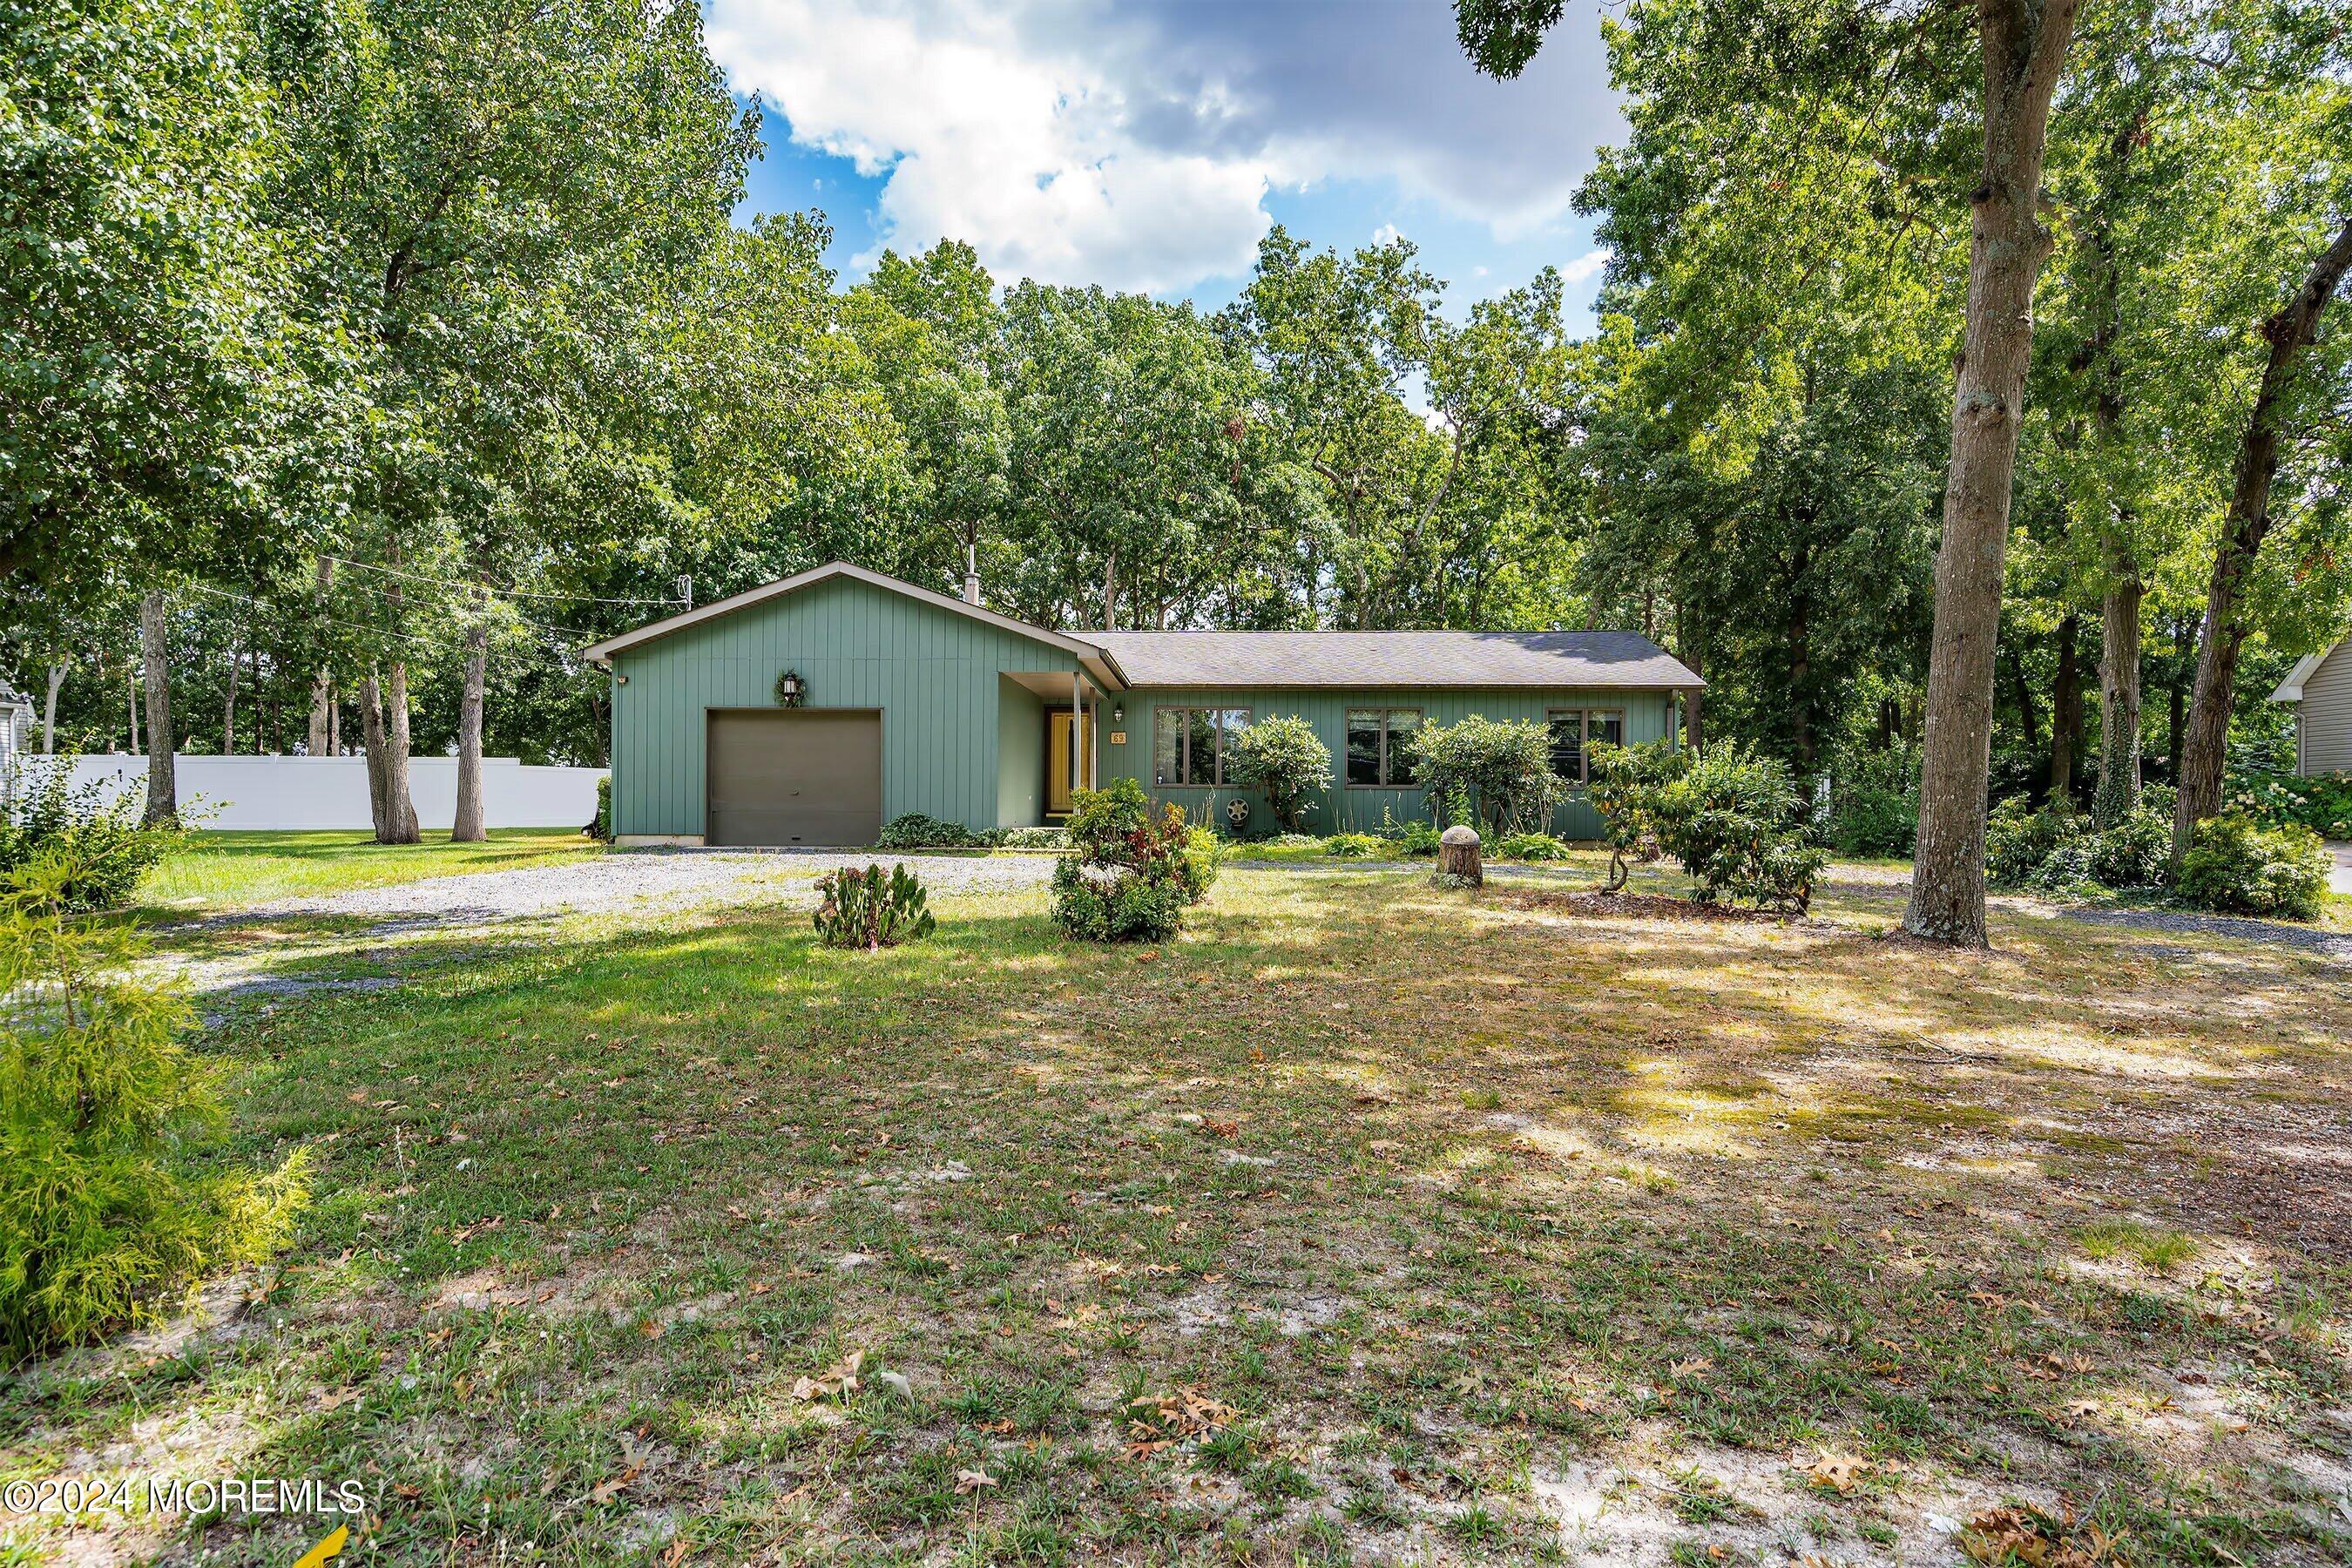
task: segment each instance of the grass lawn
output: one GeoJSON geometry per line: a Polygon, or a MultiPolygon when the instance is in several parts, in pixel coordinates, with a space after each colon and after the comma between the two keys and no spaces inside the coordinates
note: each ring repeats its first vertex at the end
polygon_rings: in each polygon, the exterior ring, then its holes
{"type": "Polygon", "coordinates": [[[185,846],[157,868],[139,890],[142,902],[152,907],[236,907],[278,898],[320,895],[465,872],[509,868],[604,853],[604,847],[570,829],[498,829],[480,844],[450,843],[446,834],[427,833],[423,843],[413,846],[380,846],[367,831],[198,831],[189,835],[185,846]]]}
{"type": "MultiPolygon", "coordinates": [[[[2318,1563],[2352,1552],[2352,972],[2281,949],[2052,919],[2000,917],[1993,954],[1944,952],[1885,936],[1900,904],[1867,890],[1832,891],[1804,925],[1709,919],[1636,905],[1600,913],[1555,879],[1440,894],[1413,868],[1345,878],[1292,869],[1228,871],[1184,939],[1153,950],[1087,950],[1055,936],[1039,895],[936,900],[938,936],[878,956],[814,948],[803,912],[764,910],[545,931],[365,936],[286,957],[406,976],[397,988],[237,1007],[215,1034],[244,1158],[317,1150],[317,1204],[293,1252],[223,1298],[236,1321],[61,1358],[0,1385],[0,1479],[169,1470],[363,1479],[376,1502],[352,1551],[398,1563],[1320,1561],[1903,1562],[2318,1563]]],[[[0,1520],[27,1552],[282,1563],[322,1532],[293,1521],[0,1520]]]]}

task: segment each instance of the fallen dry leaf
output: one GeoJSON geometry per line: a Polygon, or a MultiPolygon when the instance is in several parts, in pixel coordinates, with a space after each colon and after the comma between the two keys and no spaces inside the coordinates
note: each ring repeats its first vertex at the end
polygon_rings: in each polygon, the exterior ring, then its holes
{"type": "Polygon", "coordinates": [[[796,1380],[791,1391],[793,1397],[804,1401],[818,1400],[837,1395],[845,1396],[855,1393],[862,1383],[861,1373],[866,1353],[861,1350],[853,1352],[841,1363],[812,1377],[803,1375],[796,1380]]]}
{"type": "Polygon", "coordinates": [[[955,1493],[961,1496],[972,1495],[983,1489],[996,1488],[1000,1483],[982,1469],[974,1468],[958,1471],[955,1483],[955,1493]]]}
{"type": "Polygon", "coordinates": [[[1858,1458],[1824,1451],[1809,1463],[1799,1462],[1795,1465],[1815,1487],[1832,1490],[1842,1496],[1851,1494],[1859,1484],[1862,1476],[1870,1467],[1869,1462],[1858,1458]]]}

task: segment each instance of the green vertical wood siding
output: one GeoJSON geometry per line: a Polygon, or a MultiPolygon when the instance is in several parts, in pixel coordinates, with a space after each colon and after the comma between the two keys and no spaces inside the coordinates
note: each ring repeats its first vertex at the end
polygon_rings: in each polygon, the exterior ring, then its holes
{"type": "MultiPolygon", "coordinates": [[[[1384,813],[1400,822],[1425,813],[1423,790],[1346,786],[1346,721],[1349,708],[1419,708],[1426,722],[1451,723],[1474,714],[1495,720],[1544,721],[1551,709],[1597,707],[1623,709],[1628,743],[1654,741],[1671,733],[1671,697],[1666,692],[1594,689],[1367,689],[1360,691],[1186,688],[1130,689],[1107,700],[1124,707],[1125,720],[1113,723],[1107,712],[1100,731],[1100,778],[1134,777],[1156,798],[1179,803],[1198,819],[1213,808],[1222,828],[1226,803],[1237,797],[1250,801],[1250,830],[1272,830],[1275,825],[1260,795],[1230,788],[1157,787],[1151,781],[1154,711],[1160,707],[1244,708],[1255,721],[1292,714],[1307,720],[1332,754],[1335,782],[1328,795],[1311,804],[1306,816],[1312,832],[1375,831],[1382,826],[1384,813]],[[1127,735],[1124,746],[1108,742],[1113,731],[1127,735]]],[[[1582,840],[1599,836],[1600,819],[1578,790],[1555,810],[1553,832],[1582,840]]]]}
{"type": "Polygon", "coordinates": [[[614,829],[619,835],[698,836],[704,833],[706,714],[710,708],[772,707],[776,677],[789,668],[805,678],[811,706],[881,709],[883,818],[915,811],[981,829],[1000,822],[1000,671],[1073,671],[1076,658],[1061,650],[940,607],[850,579],[835,578],[614,654],[613,727],[614,829]]]}
{"type": "Polygon", "coordinates": [[[997,826],[1031,826],[1042,823],[1046,796],[1046,721],[1045,702],[1037,695],[1012,680],[1000,679],[997,769],[997,826]]]}

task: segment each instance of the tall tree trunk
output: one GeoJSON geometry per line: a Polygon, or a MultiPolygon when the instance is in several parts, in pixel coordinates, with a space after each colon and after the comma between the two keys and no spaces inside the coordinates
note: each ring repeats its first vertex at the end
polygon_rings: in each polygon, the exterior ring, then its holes
{"type": "MultiPolygon", "coordinates": [[[[323,660],[313,676],[308,741],[308,752],[313,756],[333,754],[334,739],[331,734],[330,705],[332,700],[332,673],[323,660]]],[[[316,564],[316,594],[322,609],[321,627],[323,635],[323,606],[331,585],[332,562],[322,555],[316,564]]]]}
{"type": "Polygon", "coordinates": [[[2104,598],[2101,659],[2102,716],[2100,773],[2095,803],[2095,817],[2103,827],[2123,820],[2139,808],[2142,792],[2140,608],[2145,589],[2136,563],[2127,554],[2110,553],[2108,585],[2104,598]]]}
{"type": "Polygon", "coordinates": [[[2014,470],[2032,340],[2033,289],[2053,241],[2039,216],[2049,107],[2072,37],[2076,0],[1978,0],[1982,63],[1984,159],[1980,182],[1971,194],[1972,232],[1969,299],[1957,383],[1942,535],[1934,578],[1935,613],[1928,675],[1920,825],[1905,930],[1915,936],[1963,945],[1986,946],[1984,848],[1995,655],[2014,470]]]}
{"type": "MultiPolygon", "coordinates": [[[[2100,762],[2093,817],[2103,828],[2121,822],[2138,809],[2142,794],[2140,632],[2139,618],[2145,586],[2137,544],[2137,487],[2126,479],[2120,496],[2098,498],[2105,519],[2101,540],[2105,578],[2102,605],[2100,762]]],[[[2121,430],[2127,402],[2116,345],[2121,332],[2121,279],[2115,236],[2115,213],[2126,199],[2124,185],[2134,153],[2145,133],[2148,115],[2145,109],[2126,118],[2108,140],[2083,253],[2092,271],[2087,292],[2095,304],[2095,325],[2077,362],[2091,382],[2095,428],[2109,476],[2130,474],[2131,458],[2121,430]]]]}
{"type": "Polygon", "coordinates": [[[2062,806],[2072,799],[2074,759],[2083,727],[2083,706],[2079,644],[2079,617],[2071,612],[2061,623],[2056,632],[2058,649],[2057,668],[2053,693],[2053,718],[2048,784],[2050,804],[2062,806]]]}
{"type": "Polygon", "coordinates": [[[1102,630],[1116,630],[1116,578],[1117,554],[1115,550],[1106,554],[1103,583],[1102,630]]]}
{"type": "Polygon", "coordinates": [[[1790,676],[1788,698],[1793,710],[1794,749],[1801,772],[1809,776],[1813,772],[1816,755],[1812,721],[1812,695],[1810,689],[1809,613],[1807,601],[1800,595],[1794,606],[1790,636],[1790,676]]]}
{"type": "Polygon", "coordinates": [[[2271,345],[2263,376],[2241,444],[2231,501],[2211,571],[2195,679],[2183,741],[2173,839],[2174,864],[2186,854],[2197,824],[2220,811],[2229,721],[2234,700],[2234,675],[2241,648],[2251,629],[2242,620],[2241,596],[2272,521],[2269,499],[2282,445],[2281,405],[2305,350],[2315,339],[2327,301],[2352,267],[2352,220],[2347,220],[2287,303],[2263,323],[2262,333],[2271,345]]]}
{"type": "Polygon", "coordinates": [[[58,664],[48,667],[47,688],[44,707],[42,751],[45,755],[54,755],[56,711],[58,697],[68,668],[68,665],[58,664]]]}
{"type": "Polygon", "coordinates": [[[148,826],[178,822],[174,763],[174,731],[170,708],[167,600],[163,591],[151,591],[142,598],[140,616],[142,658],[145,688],[148,792],[142,820],[148,826]]]}
{"type": "Polygon", "coordinates": [[[223,715],[223,755],[233,755],[236,751],[236,711],[244,654],[233,639],[229,658],[223,715]]]}
{"type": "Polygon", "coordinates": [[[390,811],[389,768],[380,678],[377,669],[372,665],[362,681],[360,692],[362,736],[370,800],[371,816],[379,841],[383,841],[390,811]]]}
{"type": "Polygon", "coordinates": [[[2181,751],[2185,728],[2186,693],[2184,674],[2177,668],[2169,685],[2169,700],[2167,760],[2173,781],[2177,786],[2181,772],[2181,751]]]}
{"type": "Polygon", "coordinates": [[[341,755],[343,751],[341,741],[341,695],[331,679],[328,696],[328,755],[341,755]]]}
{"type": "MultiPolygon", "coordinates": [[[[1675,628],[1678,658],[1695,674],[1704,679],[1702,640],[1698,628],[1686,618],[1684,605],[1678,601],[1675,609],[1675,628]]],[[[1685,693],[1686,743],[1696,752],[1703,745],[1704,690],[1695,686],[1685,693]]]]}
{"type": "Polygon", "coordinates": [[[483,794],[482,743],[487,655],[487,626],[478,619],[467,628],[464,639],[463,688],[458,740],[456,801],[451,838],[453,842],[485,842],[487,838],[483,794]]]}
{"type": "Polygon", "coordinates": [[[389,844],[416,844],[422,840],[407,775],[411,747],[410,706],[405,659],[394,659],[390,665],[381,726],[383,737],[385,811],[377,826],[377,841],[389,844]]]}
{"type": "Polygon", "coordinates": [[[2011,686],[2012,700],[2018,710],[2028,750],[2038,749],[2041,743],[2038,709],[2034,706],[2032,689],[2020,654],[2012,647],[2005,650],[2011,686]]]}

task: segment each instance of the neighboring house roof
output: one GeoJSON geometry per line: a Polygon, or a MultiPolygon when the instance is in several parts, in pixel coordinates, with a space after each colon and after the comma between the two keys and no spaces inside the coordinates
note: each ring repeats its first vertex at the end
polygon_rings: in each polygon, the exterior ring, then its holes
{"type": "Polygon", "coordinates": [[[4,683],[0,683],[0,708],[20,708],[29,711],[33,706],[30,700],[18,691],[4,683]]]}
{"type": "Polygon", "coordinates": [[[1125,686],[1383,687],[1595,687],[1664,689],[1703,688],[1701,678],[1644,637],[1630,632],[1325,631],[1254,632],[1179,631],[1060,633],[1034,626],[953,597],[837,561],[592,644],[582,657],[593,661],[835,577],[845,577],[970,617],[1074,655],[1097,673],[1125,686]]]}
{"type": "Polygon", "coordinates": [[[2294,703],[2302,701],[2305,684],[2334,650],[2332,646],[2305,656],[2296,663],[2271,694],[2270,700],[2285,703],[2294,703]]]}
{"type": "Polygon", "coordinates": [[[1599,687],[1670,689],[1702,688],[1701,678],[1637,633],[1610,631],[1522,632],[1442,631],[1089,632],[1086,637],[1107,651],[1131,684],[1142,686],[1344,687],[1599,687]]]}

